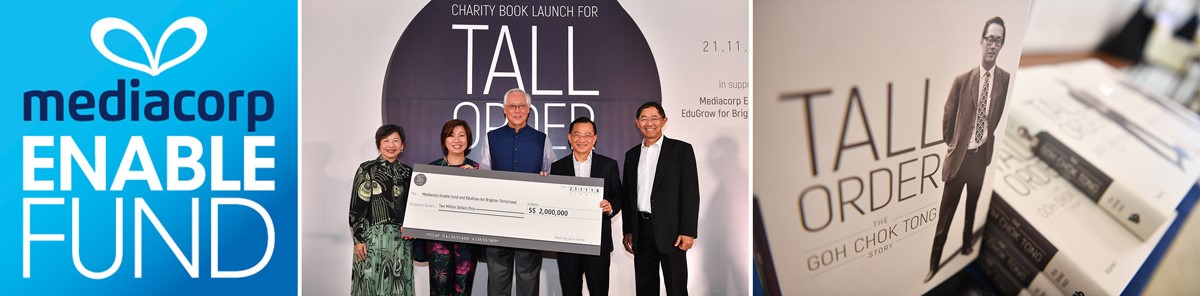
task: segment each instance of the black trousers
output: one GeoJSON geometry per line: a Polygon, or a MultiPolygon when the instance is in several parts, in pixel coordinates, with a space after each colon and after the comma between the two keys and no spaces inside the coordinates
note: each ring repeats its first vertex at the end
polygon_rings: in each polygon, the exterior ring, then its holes
{"type": "Polygon", "coordinates": [[[930,270],[939,270],[942,254],[950,226],[960,201],[962,190],[967,189],[965,218],[963,233],[963,247],[971,246],[972,240],[976,209],[986,172],[986,166],[989,161],[977,150],[968,150],[957,174],[946,182],[940,206],[930,261],[930,270]]]}
{"type": "Polygon", "coordinates": [[[590,295],[608,295],[609,281],[609,270],[611,259],[610,253],[602,253],[598,256],[574,254],[570,253],[558,253],[557,263],[563,295],[572,296],[582,296],[583,280],[586,276],[587,287],[590,295]]]}
{"type": "Polygon", "coordinates": [[[527,296],[534,296],[539,295],[540,272],[542,260],[541,251],[501,247],[486,247],[486,252],[488,267],[488,295],[506,296],[512,294],[512,286],[515,266],[516,288],[516,295],[527,296]]]}
{"type": "MultiPolygon", "coordinates": [[[[652,220],[639,217],[638,235],[635,239],[635,283],[637,295],[659,295],[660,282],[658,272],[660,266],[663,278],[666,282],[667,295],[687,295],[687,270],[686,251],[675,249],[670,252],[663,253],[658,250],[652,220]]],[[[674,238],[672,238],[671,244],[674,244],[674,238]]]]}

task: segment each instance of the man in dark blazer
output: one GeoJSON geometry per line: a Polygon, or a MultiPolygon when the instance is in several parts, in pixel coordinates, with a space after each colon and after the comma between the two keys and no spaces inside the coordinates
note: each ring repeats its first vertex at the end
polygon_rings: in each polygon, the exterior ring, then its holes
{"type": "Polygon", "coordinates": [[[570,124],[568,137],[573,153],[551,164],[551,175],[558,175],[597,178],[604,178],[603,198],[599,205],[602,212],[601,253],[596,256],[567,253],[558,253],[557,262],[563,295],[582,295],[583,279],[586,275],[588,290],[591,295],[608,295],[609,279],[609,269],[613,247],[611,225],[610,219],[620,211],[621,199],[621,182],[617,163],[614,159],[592,152],[598,136],[598,130],[593,122],[588,117],[579,117],[570,124]]]}
{"type": "Polygon", "coordinates": [[[944,245],[964,187],[967,191],[964,222],[962,254],[971,254],[973,246],[973,232],[976,208],[991,158],[996,137],[995,132],[1003,112],[1011,75],[995,64],[999,52],[1003,46],[1006,33],[1004,22],[1000,17],[994,17],[985,22],[980,42],[982,49],[982,64],[957,77],[954,81],[945,107],[943,125],[943,138],[948,147],[941,179],[945,182],[930,259],[930,271],[923,281],[929,282],[940,267],[944,245]]]}
{"type": "Polygon", "coordinates": [[[623,181],[625,192],[623,223],[624,236],[623,243],[626,250],[634,255],[635,265],[635,279],[637,295],[659,295],[659,281],[658,270],[661,265],[667,295],[687,295],[687,272],[686,252],[692,248],[697,234],[697,222],[699,206],[699,196],[697,164],[692,146],[685,142],[664,137],[661,131],[667,121],[663,107],[656,102],[648,102],[639,107],[635,121],[644,138],[625,154],[623,181]]]}

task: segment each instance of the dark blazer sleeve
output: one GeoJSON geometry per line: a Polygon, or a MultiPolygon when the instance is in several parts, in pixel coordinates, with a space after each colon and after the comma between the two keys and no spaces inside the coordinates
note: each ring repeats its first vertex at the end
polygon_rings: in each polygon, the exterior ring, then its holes
{"type": "Polygon", "coordinates": [[[625,153],[622,194],[623,202],[622,204],[623,210],[622,216],[623,234],[634,234],[635,228],[638,222],[637,217],[638,211],[636,199],[638,159],[639,153],[638,147],[636,146],[625,153]]]}
{"type": "Polygon", "coordinates": [[[602,177],[605,181],[605,190],[604,197],[611,205],[613,211],[608,217],[614,217],[620,213],[622,204],[623,195],[621,179],[616,161],[610,158],[604,157],[597,157],[596,161],[600,161],[599,165],[603,167],[601,171],[604,176],[592,176],[595,177],[602,177]]]}
{"type": "Polygon", "coordinates": [[[683,158],[681,162],[680,173],[682,174],[680,182],[679,229],[680,234],[692,237],[697,238],[698,211],[699,209],[699,190],[697,165],[694,151],[691,145],[686,143],[680,142],[682,147],[681,151],[683,158]]]}
{"type": "Polygon", "coordinates": [[[963,86],[963,76],[958,76],[954,81],[949,93],[944,110],[944,116],[942,128],[943,130],[943,140],[949,145],[954,145],[954,130],[956,123],[958,113],[959,95],[963,86]]]}
{"type": "Polygon", "coordinates": [[[1008,95],[1008,88],[1011,76],[1007,71],[1001,69],[997,66],[996,70],[997,76],[996,88],[992,91],[999,91],[999,95],[996,95],[992,110],[991,117],[989,120],[989,132],[992,138],[996,139],[995,131],[998,127],[1000,119],[1005,111],[1006,99],[1008,95]]]}
{"type": "Polygon", "coordinates": [[[556,161],[551,164],[551,169],[549,174],[553,175],[570,176],[574,176],[574,166],[571,159],[571,155],[567,156],[556,161]]]}

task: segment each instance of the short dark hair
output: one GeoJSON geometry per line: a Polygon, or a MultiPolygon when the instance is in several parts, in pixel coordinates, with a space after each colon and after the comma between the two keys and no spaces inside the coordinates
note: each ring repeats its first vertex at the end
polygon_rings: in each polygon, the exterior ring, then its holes
{"type": "Polygon", "coordinates": [[[462,126],[466,134],[467,142],[467,148],[464,152],[464,155],[470,153],[470,148],[473,141],[473,134],[467,122],[459,119],[452,119],[443,124],[441,132],[441,137],[438,141],[444,156],[447,156],[449,152],[445,144],[445,139],[451,136],[455,127],[462,126]]]}
{"type": "Polygon", "coordinates": [[[657,110],[659,114],[662,118],[666,118],[665,112],[663,107],[659,103],[650,101],[652,102],[647,102],[641,105],[637,110],[635,114],[635,119],[640,117],[640,113],[645,109],[653,107],[657,110]]]}
{"type": "Polygon", "coordinates": [[[402,143],[406,143],[405,134],[403,128],[397,125],[393,124],[385,124],[377,129],[375,136],[375,143],[377,150],[380,148],[380,141],[387,137],[393,133],[398,133],[402,143]]]}
{"type": "Polygon", "coordinates": [[[586,117],[579,117],[571,122],[569,128],[569,132],[573,132],[576,125],[585,123],[590,124],[593,128],[593,132],[594,134],[598,134],[598,129],[596,125],[590,118],[586,117]]]}
{"type": "Polygon", "coordinates": [[[1003,19],[998,16],[988,19],[984,26],[981,35],[981,39],[985,38],[988,27],[992,24],[996,24],[1000,26],[1003,30],[1002,36],[1002,40],[1006,38],[1007,29],[1004,23],[1003,19]]]}

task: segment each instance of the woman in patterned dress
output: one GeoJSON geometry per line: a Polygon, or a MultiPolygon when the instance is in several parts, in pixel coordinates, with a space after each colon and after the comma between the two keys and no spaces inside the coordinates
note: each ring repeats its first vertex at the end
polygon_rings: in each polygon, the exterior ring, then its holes
{"type": "Polygon", "coordinates": [[[362,163],[355,174],[351,196],[349,219],[355,245],[352,272],[351,295],[413,295],[412,254],[410,238],[402,238],[401,233],[408,193],[408,186],[412,171],[411,167],[397,161],[403,152],[405,144],[404,130],[399,126],[388,124],[380,127],[375,136],[379,157],[362,163]]]}
{"type": "MultiPolygon", "coordinates": [[[[428,254],[430,274],[430,295],[470,295],[477,263],[478,247],[471,244],[436,241],[428,241],[428,254]]],[[[431,165],[458,167],[465,169],[479,169],[479,164],[466,157],[471,144],[472,134],[466,121],[455,119],[444,123],[441,133],[442,149],[445,157],[432,161],[431,165]]]]}

